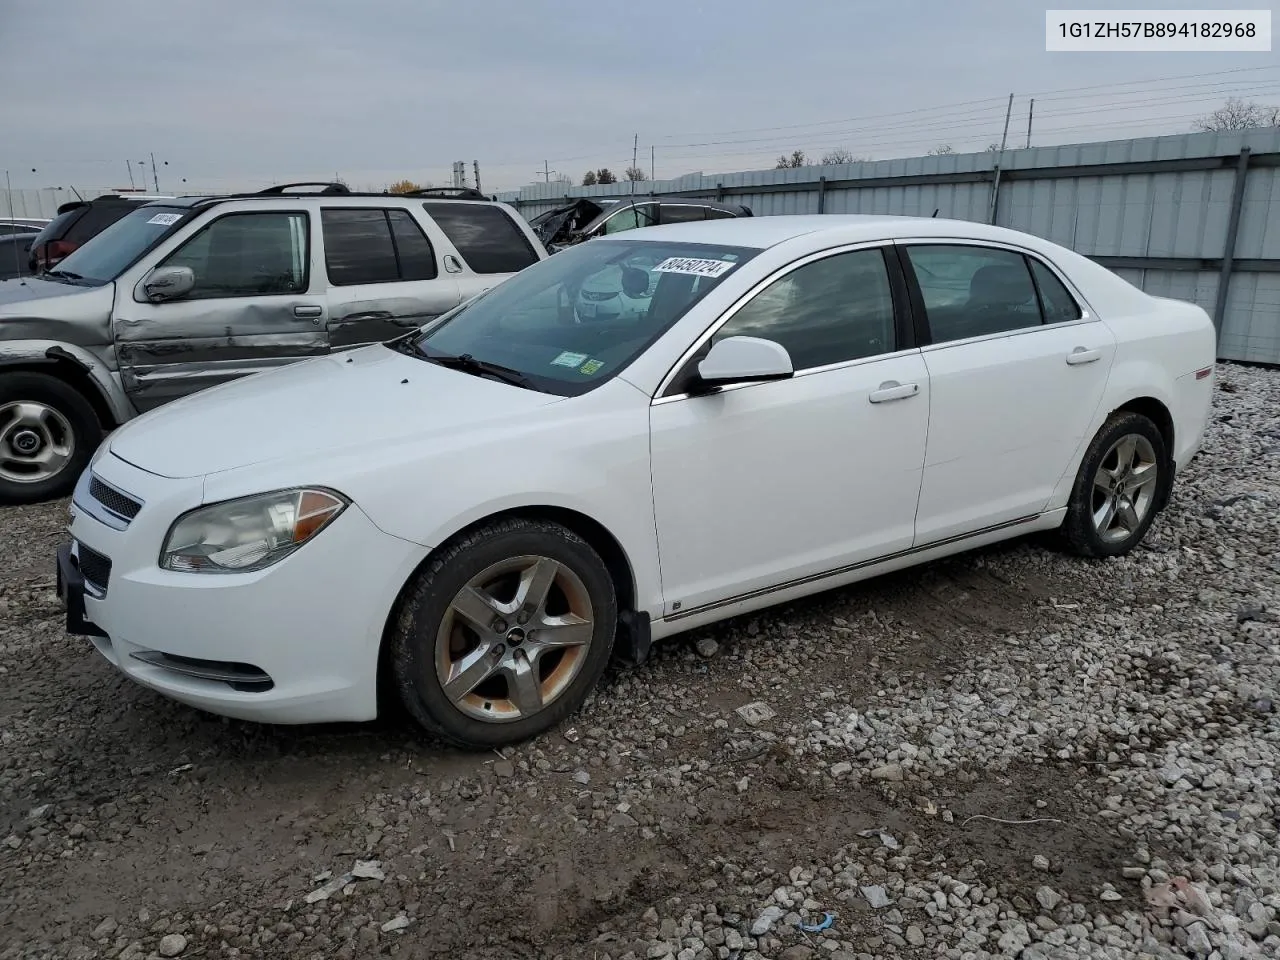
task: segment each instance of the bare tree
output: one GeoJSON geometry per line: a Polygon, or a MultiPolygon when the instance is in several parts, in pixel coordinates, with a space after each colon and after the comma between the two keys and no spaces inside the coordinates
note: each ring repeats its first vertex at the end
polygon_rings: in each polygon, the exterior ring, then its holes
{"type": "Polygon", "coordinates": [[[928,155],[936,156],[949,155],[956,153],[954,149],[950,144],[941,144],[928,151],[928,155]]]}
{"type": "Polygon", "coordinates": [[[601,168],[596,171],[596,179],[598,184],[603,185],[612,184],[617,182],[616,176],[607,168],[601,168]]]}
{"type": "Polygon", "coordinates": [[[626,180],[631,181],[643,181],[647,179],[646,172],[642,169],[635,166],[627,168],[624,175],[626,180]]]}
{"type": "Polygon", "coordinates": [[[1268,127],[1280,126],[1280,106],[1262,104],[1252,101],[1247,102],[1237,97],[1231,97],[1221,107],[1209,114],[1194,121],[1194,128],[1201,131],[1216,132],[1268,127]]]}
{"type": "Polygon", "coordinates": [[[584,176],[582,182],[582,186],[592,186],[597,185],[598,181],[597,176],[595,171],[589,169],[584,176]]]}
{"type": "Polygon", "coordinates": [[[806,166],[807,160],[804,150],[797,149],[792,152],[790,156],[785,155],[780,155],[775,165],[775,169],[796,168],[806,166]]]}
{"type": "Polygon", "coordinates": [[[821,164],[842,164],[862,162],[867,162],[869,158],[855,155],[850,151],[844,148],[835,148],[824,154],[821,159],[821,164]]]}

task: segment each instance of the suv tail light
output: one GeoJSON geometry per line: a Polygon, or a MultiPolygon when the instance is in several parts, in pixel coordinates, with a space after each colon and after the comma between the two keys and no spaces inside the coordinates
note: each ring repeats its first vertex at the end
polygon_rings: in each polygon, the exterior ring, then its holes
{"type": "Polygon", "coordinates": [[[78,244],[64,240],[50,241],[37,248],[32,249],[30,257],[30,265],[33,273],[38,274],[52,269],[63,259],[69,255],[77,248],[78,244]]]}

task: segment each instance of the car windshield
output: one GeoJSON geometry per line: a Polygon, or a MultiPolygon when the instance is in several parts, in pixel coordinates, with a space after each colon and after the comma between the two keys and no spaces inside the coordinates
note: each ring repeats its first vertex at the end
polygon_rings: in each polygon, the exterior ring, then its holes
{"type": "Polygon", "coordinates": [[[522,376],[529,387],[565,396],[584,394],[626,367],[710,291],[760,251],[754,248],[691,243],[597,239],[571,248],[526,269],[428,327],[416,341],[418,351],[429,359],[468,356],[478,362],[503,367],[522,376]]]}
{"type": "Polygon", "coordinates": [[[76,281],[100,285],[112,281],[180,223],[192,211],[184,208],[157,206],[142,206],[123,217],[92,238],[59,263],[51,275],[56,279],[60,276],[76,281]]]}

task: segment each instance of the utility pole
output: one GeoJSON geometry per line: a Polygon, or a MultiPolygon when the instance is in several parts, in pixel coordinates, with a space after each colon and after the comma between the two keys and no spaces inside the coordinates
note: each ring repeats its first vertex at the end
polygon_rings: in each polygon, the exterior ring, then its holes
{"type": "Polygon", "coordinates": [[[989,206],[988,223],[994,224],[996,219],[999,191],[1002,172],[1003,154],[1007,144],[1008,130],[1011,117],[1014,96],[1012,92],[1009,97],[1001,143],[994,167],[994,173],[989,206]]]}
{"type": "Polygon", "coordinates": [[[478,160],[473,160],[473,166],[475,182],[475,189],[480,192],[481,189],[481,183],[478,164],[478,160]]]}
{"type": "Polygon", "coordinates": [[[153,182],[156,193],[159,194],[158,176],[156,169],[156,165],[154,156],[154,152],[150,152],[150,158],[153,177],[153,182]]]}
{"type": "MultiPolygon", "coordinates": [[[[633,139],[633,162],[632,167],[635,168],[637,163],[638,145],[638,132],[633,139]]],[[[631,194],[633,198],[635,194],[635,186],[636,182],[634,178],[629,178],[631,181],[631,194]]]]}
{"type": "Polygon", "coordinates": [[[1030,98],[1027,126],[1026,146],[1028,149],[1031,145],[1031,141],[1032,123],[1034,107],[1034,98],[1030,98]]]}
{"type": "Polygon", "coordinates": [[[544,182],[549,183],[550,172],[549,169],[549,161],[544,160],[544,182]]]}
{"type": "Polygon", "coordinates": [[[126,162],[131,189],[136,187],[132,171],[132,161],[126,161],[126,162]]]}
{"type": "MultiPolygon", "coordinates": [[[[14,208],[10,175],[7,169],[5,173],[8,215],[11,220],[15,217],[15,208],[14,208]]],[[[19,245],[16,243],[12,244],[16,271],[16,276],[22,276],[22,272],[21,260],[19,252],[19,245]]]]}
{"type": "Polygon", "coordinates": [[[650,181],[656,181],[655,147],[651,144],[651,154],[650,181]]]}

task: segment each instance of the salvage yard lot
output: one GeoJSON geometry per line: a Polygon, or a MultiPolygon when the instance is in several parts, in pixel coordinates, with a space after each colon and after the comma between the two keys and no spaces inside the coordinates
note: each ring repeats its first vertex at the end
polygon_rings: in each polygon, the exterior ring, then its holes
{"type": "Polygon", "coordinates": [[[52,552],[64,535],[65,501],[0,513],[0,958],[181,956],[695,958],[1013,956],[1280,956],[1280,849],[1275,778],[1280,756],[1280,394],[1280,372],[1222,365],[1208,439],[1142,546],[1126,559],[1088,563],[1021,540],[701,630],[660,647],[653,663],[614,676],[568,725],[502,756],[459,754],[419,740],[405,721],[336,728],[269,728],[208,717],[119,678],[85,640],[66,637],[53,589],[52,552]],[[1203,892],[1158,913],[1146,892],[1182,875],[1203,892]],[[752,726],[735,709],[758,700],[776,714],[752,726]],[[800,932],[827,912],[835,919],[823,932],[800,932]]]}

